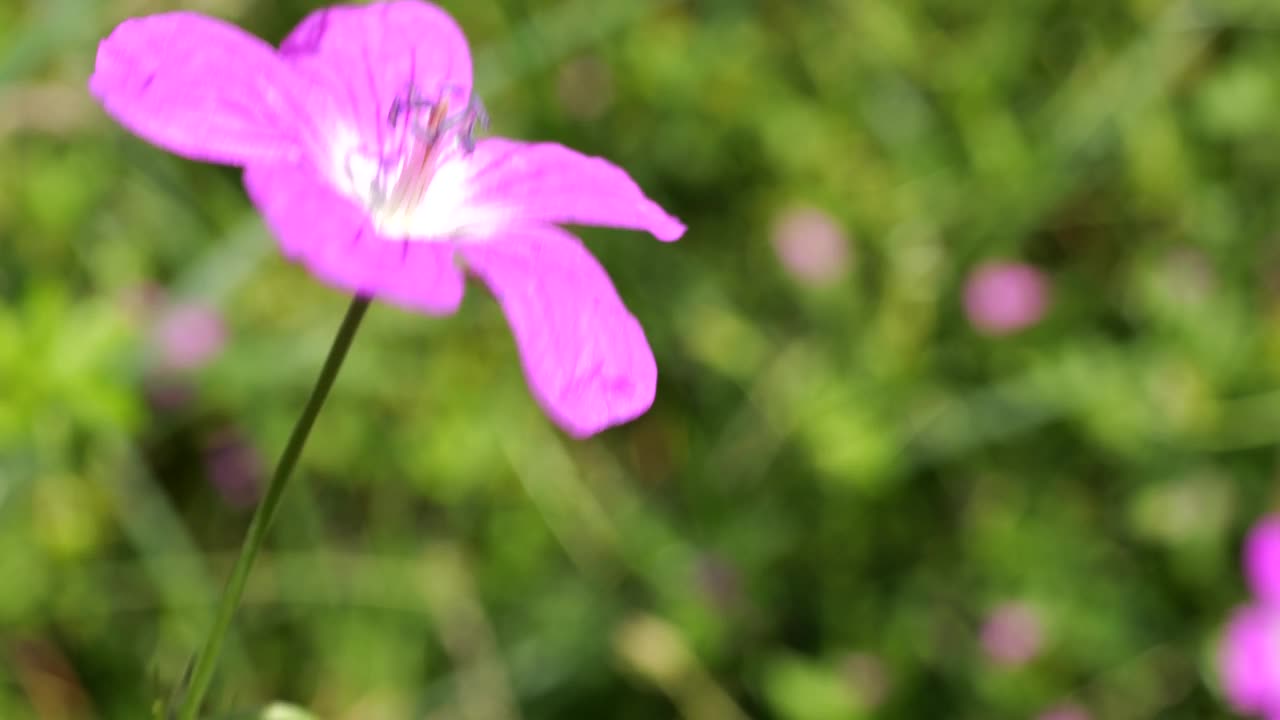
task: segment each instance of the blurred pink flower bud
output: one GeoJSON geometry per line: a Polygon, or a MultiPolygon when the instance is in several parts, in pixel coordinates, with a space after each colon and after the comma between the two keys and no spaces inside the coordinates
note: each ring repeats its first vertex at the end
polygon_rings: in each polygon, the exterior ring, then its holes
{"type": "Polygon", "coordinates": [[[1230,620],[1222,638],[1218,658],[1223,691],[1229,703],[1240,713],[1264,716],[1268,718],[1280,718],[1280,641],[1280,605],[1253,605],[1237,609],[1230,620]]]}
{"type": "Polygon", "coordinates": [[[1073,703],[1064,703],[1050,708],[1036,716],[1036,720],[1091,720],[1091,716],[1084,708],[1077,704],[1073,703]]]}
{"type": "Polygon", "coordinates": [[[1280,516],[1270,516],[1259,522],[1250,533],[1245,542],[1244,551],[1244,570],[1252,592],[1261,601],[1280,606],[1280,516]]]}
{"type": "Polygon", "coordinates": [[[772,240],[777,257],[787,272],[795,279],[804,284],[826,287],[836,284],[847,275],[851,261],[850,240],[841,225],[829,214],[816,208],[804,206],[786,210],[777,219],[773,229],[772,240]]]}
{"type": "Polygon", "coordinates": [[[1038,611],[1025,603],[1011,602],[997,606],[988,616],[980,632],[980,642],[987,657],[996,664],[1011,667],[1020,666],[1032,660],[1041,650],[1043,642],[1043,627],[1038,611]]]}
{"type": "Polygon", "coordinates": [[[200,303],[186,302],[172,305],[165,309],[152,327],[151,342],[159,367],[165,370],[178,371],[192,370],[204,366],[220,353],[225,344],[226,330],[221,317],[215,308],[200,303]]]}
{"type": "Polygon", "coordinates": [[[261,482],[264,476],[264,466],[261,458],[252,445],[238,432],[232,428],[216,432],[209,440],[203,454],[205,468],[208,479],[227,503],[237,507],[247,507],[257,501],[261,482]]]}
{"type": "Polygon", "coordinates": [[[1014,333],[1032,326],[1039,322],[1047,309],[1049,290],[1047,281],[1040,271],[1027,264],[1007,262],[992,262],[980,265],[969,277],[964,292],[965,310],[972,325],[980,332],[991,335],[1004,335],[1014,333]]]}

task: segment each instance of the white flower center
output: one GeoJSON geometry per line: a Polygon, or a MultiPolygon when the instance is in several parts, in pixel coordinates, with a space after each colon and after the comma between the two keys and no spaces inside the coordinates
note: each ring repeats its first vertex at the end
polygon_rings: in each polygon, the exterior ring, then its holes
{"type": "Polygon", "coordinates": [[[468,235],[482,235],[485,227],[492,224],[492,213],[471,203],[471,159],[476,128],[487,128],[488,118],[478,100],[473,97],[460,111],[451,115],[447,96],[433,102],[423,99],[413,90],[393,102],[387,121],[390,130],[384,133],[377,151],[368,150],[369,139],[348,131],[332,145],[340,188],[366,208],[378,234],[387,239],[419,241],[456,241],[468,235]]]}

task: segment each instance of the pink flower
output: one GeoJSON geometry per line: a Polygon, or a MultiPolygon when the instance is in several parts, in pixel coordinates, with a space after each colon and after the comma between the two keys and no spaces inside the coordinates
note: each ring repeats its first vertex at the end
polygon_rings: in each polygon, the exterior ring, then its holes
{"type": "Polygon", "coordinates": [[[531,144],[497,138],[475,141],[474,132],[488,122],[478,99],[471,94],[471,61],[465,37],[447,13],[426,2],[400,1],[314,11],[275,48],[225,22],[190,12],[165,13],[125,21],[100,45],[90,89],[114,118],[144,139],[185,157],[243,167],[246,188],[286,255],[335,288],[431,314],[453,314],[463,298],[465,267],[488,284],[509,319],[533,393],[552,418],[575,436],[585,436],[640,415],[651,406],[656,386],[656,364],[642,329],[623,304],[603,268],[562,224],[598,225],[643,230],[666,242],[680,238],[685,226],[646,197],[626,173],[610,163],[551,143],[531,144]]]}
{"type": "Polygon", "coordinates": [[[1008,335],[1035,325],[1045,313],[1048,303],[1048,283],[1036,268],[1025,264],[1006,262],[993,262],[979,266],[968,279],[964,293],[965,309],[971,323],[980,332],[991,335],[1008,335]]]}
{"type": "Polygon", "coordinates": [[[226,329],[221,317],[215,308],[200,303],[188,302],[173,305],[165,308],[151,329],[151,343],[157,358],[157,363],[162,369],[180,371],[196,369],[205,365],[220,353],[226,341],[226,329]]]}
{"type": "Polygon", "coordinates": [[[996,664],[1012,667],[1020,666],[1032,660],[1039,652],[1043,643],[1043,629],[1039,613],[1032,607],[1023,603],[1011,602],[997,606],[988,616],[981,630],[980,641],[985,654],[996,664]]]}
{"type": "Polygon", "coordinates": [[[850,263],[849,238],[837,221],[824,211],[810,207],[800,207],[787,210],[778,219],[773,227],[772,241],[779,260],[788,273],[797,280],[808,285],[824,287],[836,284],[847,275],[850,263]]]}
{"type": "Polygon", "coordinates": [[[260,485],[265,476],[265,467],[261,458],[251,444],[234,428],[227,428],[216,432],[209,438],[203,452],[204,466],[208,478],[225,501],[236,507],[250,507],[258,500],[260,485]]]}
{"type": "Polygon", "coordinates": [[[1245,575],[1255,596],[1261,601],[1280,606],[1280,516],[1272,516],[1264,519],[1255,526],[1245,541],[1244,554],[1244,563],[1245,575]]]}
{"type": "Polygon", "coordinates": [[[1225,695],[1230,704],[1240,713],[1262,716],[1274,720],[1280,720],[1280,605],[1251,605],[1237,609],[1228,624],[1219,649],[1218,661],[1225,695]]]}

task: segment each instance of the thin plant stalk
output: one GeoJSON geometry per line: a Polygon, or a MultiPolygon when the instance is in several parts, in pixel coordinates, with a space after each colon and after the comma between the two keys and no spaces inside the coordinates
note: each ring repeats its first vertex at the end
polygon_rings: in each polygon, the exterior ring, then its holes
{"type": "Polygon", "coordinates": [[[256,509],[227,584],[220,599],[212,627],[197,658],[179,715],[180,720],[196,720],[201,704],[211,682],[222,646],[246,585],[249,574],[297,461],[370,303],[368,298],[357,296],[352,301],[332,344],[325,362],[307,403],[295,425],[285,448],[278,461],[264,497],[256,509]]]}

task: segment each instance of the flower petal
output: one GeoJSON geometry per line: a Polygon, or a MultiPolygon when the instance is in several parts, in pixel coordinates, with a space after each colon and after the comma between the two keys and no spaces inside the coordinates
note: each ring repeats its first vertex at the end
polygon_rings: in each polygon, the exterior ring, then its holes
{"type": "Polygon", "coordinates": [[[1256,525],[1246,539],[1244,550],[1244,564],[1246,577],[1255,596],[1263,601],[1280,605],[1280,515],[1266,517],[1256,525]]]}
{"type": "Polygon", "coordinates": [[[134,133],[163,148],[188,158],[234,165],[292,157],[298,153],[298,77],[277,57],[272,46],[228,23],[192,12],[173,12],[126,20],[101,42],[89,88],[109,114],[134,133]]]}
{"type": "Polygon", "coordinates": [[[642,415],[651,406],[656,390],[657,368],[640,324],[624,306],[604,269],[576,238],[556,227],[518,229],[490,242],[460,246],[469,267],[486,282],[498,300],[512,328],[532,392],[551,418],[574,437],[585,437],[642,415]]]}
{"type": "Polygon", "coordinates": [[[1280,712],[1280,648],[1276,647],[1274,640],[1280,630],[1280,609],[1259,605],[1240,607],[1234,612],[1224,633],[1219,651],[1219,664],[1224,694],[1232,706],[1242,713],[1280,712]]]}
{"type": "Polygon", "coordinates": [[[584,155],[554,143],[532,144],[494,138],[479,142],[470,160],[469,201],[478,209],[516,224],[536,222],[608,226],[648,231],[660,240],[673,242],[684,234],[685,226],[648,198],[624,170],[603,159],[584,155]]]}
{"type": "Polygon", "coordinates": [[[403,242],[378,236],[362,208],[332,190],[307,163],[249,166],[243,178],[249,195],[280,242],[286,256],[303,264],[322,281],[349,292],[370,296],[409,309],[436,315],[451,314],[460,305],[464,288],[464,276],[454,257],[453,247],[442,243],[403,242]]]}
{"type": "Polygon", "coordinates": [[[466,38],[454,20],[443,10],[431,4],[414,0],[354,6],[340,6],[316,11],[307,16],[281,43],[280,54],[292,67],[323,91],[313,94],[313,101],[330,104],[312,111],[323,119],[337,112],[361,138],[382,148],[380,139],[395,99],[404,97],[411,87],[423,98],[433,102],[443,95],[459,110],[469,101],[472,82],[472,65],[466,38]]]}

